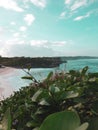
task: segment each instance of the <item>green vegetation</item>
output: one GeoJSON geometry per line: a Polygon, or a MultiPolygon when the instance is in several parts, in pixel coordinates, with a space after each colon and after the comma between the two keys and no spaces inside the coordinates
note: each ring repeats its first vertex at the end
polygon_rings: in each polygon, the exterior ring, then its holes
{"type": "Polygon", "coordinates": [[[64,112],[59,112],[52,114],[45,119],[41,126],[39,130],[86,130],[88,126],[88,123],[85,123],[80,126],[80,120],[78,114],[74,112],[70,111],[62,111],[64,112]]]}
{"type": "MultiPolygon", "coordinates": [[[[28,66],[32,68],[50,68],[59,66],[62,62],[63,64],[63,62],[60,57],[38,57],[34,58],[26,57],[14,57],[10,58],[6,57],[0,57],[0,64],[4,65],[5,66],[13,67],[20,68],[28,68],[28,66]]],[[[67,62],[65,61],[64,61],[65,63],[67,62]]]]}
{"type": "Polygon", "coordinates": [[[69,60],[73,60],[84,59],[98,59],[98,57],[82,56],[77,56],[71,57],[73,56],[65,57],[32,57],[34,58],[28,57],[1,57],[0,55],[0,64],[6,66],[20,68],[28,68],[28,66],[32,68],[48,68],[57,67],[62,63],[66,63],[68,59],[69,60]]]}
{"type": "MultiPolygon", "coordinates": [[[[71,70],[67,73],[64,72],[56,73],[51,72],[44,81],[40,82],[39,82],[31,75],[26,76],[28,77],[21,77],[24,79],[32,80],[32,84],[26,87],[21,88],[20,90],[14,93],[14,95],[0,102],[0,117],[1,121],[4,120],[6,114],[7,112],[9,116],[9,111],[10,109],[10,114],[9,118],[11,118],[11,122],[6,124],[10,124],[11,123],[11,129],[22,130],[75,130],[98,130],[98,73],[87,73],[88,67],[84,67],[81,71],[77,71],[71,70]]],[[[5,121],[8,122],[8,120],[5,121]]],[[[2,121],[1,124],[2,126],[2,121]]]]}
{"type": "Polygon", "coordinates": [[[11,130],[11,118],[10,109],[8,108],[4,115],[4,116],[1,122],[0,129],[1,130],[11,130]]]}

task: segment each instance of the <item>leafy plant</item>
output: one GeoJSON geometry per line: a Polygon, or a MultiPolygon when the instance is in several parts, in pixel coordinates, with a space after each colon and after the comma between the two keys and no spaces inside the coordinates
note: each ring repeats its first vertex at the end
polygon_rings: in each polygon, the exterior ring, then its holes
{"type": "Polygon", "coordinates": [[[88,126],[88,123],[85,123],[80,126],[80,120],[78,114],[76,112],[68,111],[62,111],[64,112],[60,112],[49,115],[44,121],[41,126],[39,130],[86,130],[88,126]]]}
{"type": "MultiPolygon", "coordinates": [[[[25,130],[38,129],[46,118],[51,114],[67,110],[74,111],[72,110],[77,111],[78,114],[82,123],[85,122],[90,122],[89,124],[89,128],[93,128],[91,121],[92,118],[93,120],[98,118],[98,74],[90,73],[87,72],[88,68],[87,66],[80,71],[70,70],[68,73],[62,72],[55,73],[51,72],[47,77],[45,80],[38,82],[30,73],[27,77],[27,79],[31,80],[33,82],[29,86],[23,87],[18,91],[13,93],[15,94],[14,95],[0,102],[0,119],[3,120],[3,116],[9,107],[10,109],[10,113],[12,121],[11,123],[11,127],[18,130],[25,130]]],[[[94,130],[98,129],[97,124],[94,130]]],[[[84,125],[80,127],[80,130],[83,126],[83,129],[85,125],[84,125]]],[[[28,71],[27,75],[30,72],[28,71]]],[[[97,119],[96,122],[98,121],[97,119]]]]}

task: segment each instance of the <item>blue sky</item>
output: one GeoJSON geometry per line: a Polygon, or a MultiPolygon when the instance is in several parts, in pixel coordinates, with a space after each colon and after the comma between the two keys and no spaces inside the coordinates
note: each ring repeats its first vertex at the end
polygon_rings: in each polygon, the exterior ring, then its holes
{"type": "Polygon", "coordinates": [[[75,56],[79,55],[84,56],[98,56],[98,0],[0,0],[0,55],[5,56],[28,56],[32,57],[39,56],[75,56]]]}

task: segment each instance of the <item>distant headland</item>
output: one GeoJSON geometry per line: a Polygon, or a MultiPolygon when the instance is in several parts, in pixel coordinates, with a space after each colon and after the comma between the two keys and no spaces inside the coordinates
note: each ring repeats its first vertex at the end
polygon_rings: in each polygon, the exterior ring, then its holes
{"type": "Polygon", "coordinates": [[[67,61],[63,61],[60,57],[33,57],[35,58],[27,57],[9,57],[11,58],[7,57],[0,57],[0,67],[7,66],[7,67],[22,68],[30,68],[28,67],[33,68],[50,68],[57,67],[64,62],[65,64],[66,62],[67,61]]]}
{"type": "Polygon", "coordinates": [[[28,57],[1,57],[0,55],[0,67],[5,67],[3,66],[18,68],[30,68],[28,67],[33,68],[50,68],[57,67],[61,64],[63,63],[67,63],[67,60],[71,60],[86,59],[98,59],[98,57],[86,56],[69,56],[65,57],[67,56],[57,57],[32,57],[34,58],[28,57]]]}

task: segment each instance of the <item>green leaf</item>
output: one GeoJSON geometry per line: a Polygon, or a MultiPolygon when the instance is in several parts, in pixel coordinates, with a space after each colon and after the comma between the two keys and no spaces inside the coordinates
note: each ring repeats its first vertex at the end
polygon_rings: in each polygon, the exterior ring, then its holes
{"type": "Polygon", "coordinates": [[[45,106],[49,106],[50,105],[45,99],[41,99],[41,102],[40,100],[39,105],[45,106]]]}
{"type": "Polygon", "coordinates": [[[71,70],[68,72],[72,75],[76,75],[76,71],[75,70],[71,70]]]}
{"type": "Polygon", "coordinates": [[[32,130],[39,130],[39,127],[37,127],[32,130]]]}
{"type": "Polygon", "coordinates": [[[34,77],[28,76],[23,76],[22,79],[32,80],[33,78],[34,77]]]}
{"type": "Polygon", "coordinates": [[[37,127],[39,124],[37,122],[33,121],[28,121],[30,122],[27,122],[26,126],[29,127],[37,127]]]}
{"type": "Polygon", "coordinates": [[[32,100],[34,102],[36,102],[38,97],[39,97],[42,92],[43,92],[42,89],[40,89],[33,95],[32,100]]]}
{"type": "Polygon", "coordinates": [[[47,77],[46,80],[48,80],[53,76],[53,72],[50,72],[47,77]]]}
{"type": "Polygon", "coordinates": [[[83,74],[84,76],[89,68],[88,66],[87,66],[83,68],[81,72],[82,76],[83,74]]]}
{"type": "Polygon", "coordinates": [[[92,78],[91,79],[90,77],[89,82],[94,82],[98,80],[94,77],[92,78]]]}
{"type": "Polygon", "coordinates": [[[11,130],[11,121],[10,108],[8,108],[4,115],[4,117],[2,121],[2,129],[5,130],[11,130]]]}
{"type": "Polygon", "coordinates": [[[89,125],[87,122],[85,123],[84,123],[75,130],[87,130],[87,129],[89,125]]]}
{"type": "Polygon", "coordinates": [[[66,98],[74,98],[79,96],[79,93],[78,92],[70,91],[66,93],[66,98]]]}
{"type": "Polygon", "coordinates": [[[64,112],[60,112],[49,115],[44,121],[41,126],[39,130],[76,130],[76,128],[78,128],[80,124],[80,120],[79,117],[76,112],[68,111],[62,111],[64,112]]]}
{"type": "Polygon", "coordinates": [[[55,85],[54,87],[53,85],[49,87],[49,91],[52,93],[56,92],[55,91],[55,85]]]}
{"type": "Polygon", "coordinates": [[[49,90],[52,94],[55,93],[59,92],[61,90],[59,88],[52,85],[52,86],[49,87],[49,90]]]}

